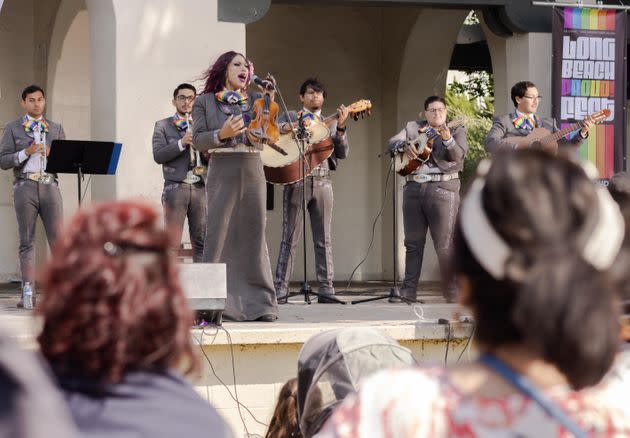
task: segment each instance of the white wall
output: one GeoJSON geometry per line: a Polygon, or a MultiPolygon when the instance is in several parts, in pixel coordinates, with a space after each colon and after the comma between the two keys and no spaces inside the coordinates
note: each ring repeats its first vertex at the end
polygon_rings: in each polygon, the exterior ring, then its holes
{"type": "Polygon", "coordinates": [[[135,197],[144,198],[159,205],[163,181],[160,167],[152,161],[151,138],[155,121],[172,114],[172,90],[181,82],[192,81],[200,75],[218,55],[227,50],[245,51],[245,26],[241,24],[221,23],[217,21],[217,1],[191,0],[184,5],[168,0],[111,0],[87,0],[92,36],[92,87],[91,91],[92,117],[92,136],[94,140],[112,140],[124,143],[116,177],[100,177],[93,180],[92,196],[96,199],[135,197]],[[182,14],[183,8],[190,13],[182,14]]]}
{"type": "MultiPolygon", "coordinates": [[[[0,136],[7,122],[14,120],[22,115],[20,92],[25,86],[34,81],[34,5],[32,1],[12,0],[7,0],[2,6],[0,13],[0,104],[0,136]]],[[[12,200],[13,171],[0,171],[0,222],[2,226],[3,237],[0,249],[0,281],[5,281],[15,277],[19,270],[17,259],[18,244],[17,231],[17,225],[12,200]]]]}
{"type": "MultiPolygon", "coordinates": [[[[89,21],[85,0],[64,0],[58,10],[50,44],[48,63],[49,104],[48,113],[50,118],[63,125],[67,138],[71,140],[89,140],[91,136],[90,122],[91,56],[89,21]]],[[[78,193],[76,175],[60,174],[59,179],[64,202],[64,218],[69,218],[78,208],[77,191],[78,193]]],[[[88,191],[84,201],[89,202],[90,198],[88,191]]],[[[84,183],[84,191],[89,178],[84,183]]]]}

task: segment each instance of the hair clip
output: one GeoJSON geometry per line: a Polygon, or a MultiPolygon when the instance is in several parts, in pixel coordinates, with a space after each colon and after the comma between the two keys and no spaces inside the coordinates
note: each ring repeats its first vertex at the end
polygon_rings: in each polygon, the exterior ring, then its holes
{"type": "Polygon", "coordinates": [[[112,256],[116,256],[119,252],[120,248],[117,245],[110,241],[108,241],[104,243],[103,248],[104,251],[107,255],[112,256]]]}

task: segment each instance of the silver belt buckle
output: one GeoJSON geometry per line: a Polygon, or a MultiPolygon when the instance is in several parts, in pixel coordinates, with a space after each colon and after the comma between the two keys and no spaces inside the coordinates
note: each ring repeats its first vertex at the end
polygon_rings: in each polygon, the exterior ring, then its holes
{"type": "Polygon", "coordinates": [[[41,184],[49,185],[53,183],[55,180],[53,175],[46,173],[41,173],[39,177],[38,182],[41,184]]]}
{"type": "Polygon", "coordinates": [[[430,175],[426,174],[417,174],[413,176],[413,180],[416,182],[420,183],[424,183],[432,181],[432,179],[430,175]]]}
{"type": "Polygon", "coordinates": [[[186,178],[181,182],[188,184],[194,184],[199,182],[200,180],[201,182],[201,177],[196,175],[194,175],[192,170],[189,170],[187,173],[186,178]]]}
{"type": "Polygon", "coordinates": [[[26,173],[26,179],[36,182],[39,182],[40,176],[41,178],[41,173],[37,172],[38,173],[28,172],[30,173],[26,173]]]}

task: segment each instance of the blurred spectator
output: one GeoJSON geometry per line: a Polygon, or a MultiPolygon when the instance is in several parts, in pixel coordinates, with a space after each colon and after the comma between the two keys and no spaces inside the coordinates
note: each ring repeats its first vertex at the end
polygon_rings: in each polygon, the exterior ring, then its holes
{"type": "Polygon", "coordinates": [[[355,393],[360,383],[369,376],[380,370],[406,368],[418,364],[411,352],[382,331],[372,328],[344,328],[331,330],[316,334],[306,341],[298,357],[297,411],[301,433],[304,437],[309,438],[316,434],[328,418],[335,407],[349,395],[355,393]]]}
{"type": "Polygon", "coordinates": [[[265,438],[303,438],[298,425],[297,402],[297,378],[292,378],[285,383],[281,389],[275,409],[265,438]]]}
{"type": "Polygon", "coordinates": [[[481,355],[478,361],[448,369],[436,368],[380,373],[364,383],[358,395],[349,397],[335,412],[324,428],[323,437],[393,436],[398,437],[476,437],[499,436],[564,437],[571,433],[577,437],[614,437],[630,435],[630,418],[624,415],[618,402],[603,399],[590,392],[576,390],[597,383],[609,369],[618,349],[619,309],[616,291],[609,270],[619,255],[624,235],[623,218],[607,191],[590,180],[579,165],[540,151],[520,150],[495,154],[493,160],[480,163],[477,176],[462,204],[456,232],[454,269],[459,281],[462,303],[472,309],[477,323],[476,338],[481,355]]]}
{"type": "Polygon", "coordinates": [[[189,329],[193,318],[178,280],[175,258],[169,251],[172,244],[169,234],[161,227],[162,217],[151,206],[135,202],[110,202],[81,209],[64,229],[54,247],[42,279],[46,293],[37,312],[43,317],[43,329],[38,339],[42,352],[51,365],[65,394],[70,410],[83,437],[135,437],[168,438],[211,434],[215,437],[229,437],[231,433],[225,423],[208,403],[202,399],[180,373],[191,373],[196,370],[197,361],[192,348],[189,329]]]}
{"type": "Polygon", "coordinates": [[[79,437],[73,421],[60,393],[54,386],[47,366],[43,360],[36,354],[22,350],[7,339],[0,335],[0,438],[38,438],[61,437],[68,438],[79,437]]]}

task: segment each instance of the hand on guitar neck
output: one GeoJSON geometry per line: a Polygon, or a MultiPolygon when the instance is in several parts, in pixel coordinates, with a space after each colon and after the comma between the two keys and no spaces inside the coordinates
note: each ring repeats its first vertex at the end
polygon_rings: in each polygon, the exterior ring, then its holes
{"type": "Polygon", "coordinates": [[[502,139],[506,145],[515,149],[528,148],[535,148],[547,151],[552,154],[556,154],[558,150],[558,140],[570,133],[580,129],[580,136],[585,137],[589,130],[594,124],[601,123],[609,117],[611,113],[609,109],[605,109],[594,113],[583,120],[567,126],[560,130],[552,133],[550,130],[540,127],[535,128],[526,136],[512,136],[502,139]]]}

